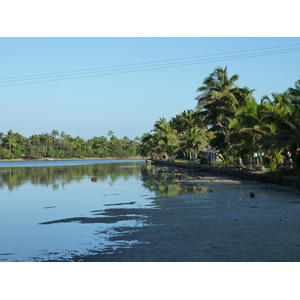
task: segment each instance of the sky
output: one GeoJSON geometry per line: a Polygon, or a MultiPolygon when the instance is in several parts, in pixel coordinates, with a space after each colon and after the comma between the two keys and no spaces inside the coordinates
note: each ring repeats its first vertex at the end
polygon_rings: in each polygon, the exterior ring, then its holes
{"type": "Polygon", "coordinates": [[[300,79],[300,38],[274,37],[1,37],[0,42],[0,96],[2,115],[0,121],[0,131],[5,133],[10,129],[27,137],[35,134],[50,133],[53,129],[86,139],[104,135],[111,131],[119,138],[126,136],[132,139],[152,130],[155,122],[164,116],[168,120],[185,110],[194,109],[196,105],[197,88],[202,85],[204,79],[217,67],[227,67],[229,76],[238,74],[239,78],[236,84],[241,87],[246,86],[251,89],[255,89],[254,96],[258,103],[263,95],[275,92],[283,92],[289,87],[293,87],[296,80],[300,79]],[[43,74],[33,78],[25,76],[43,74]],[[67,72],[81,70],[80,72],[67,73],[67,72]],[[108,69],[116,66],[120,69],[108,69]]]}

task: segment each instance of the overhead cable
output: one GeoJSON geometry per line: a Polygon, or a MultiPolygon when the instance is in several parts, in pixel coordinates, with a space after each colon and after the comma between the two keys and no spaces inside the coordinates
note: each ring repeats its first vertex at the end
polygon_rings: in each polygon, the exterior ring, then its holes
{"type": "Polygon", "coordinates": [[[102,67],[69,71],[48,73],[12,77],[0,78],[0,87],[21,85],[41,83],[59,81],[77,79],[104,76],[128,73],[146,71],[195,65],[222,61],[227,60],[233,60],[250,58],[290,53],[300,51],[300,44],[296,44],[294,45],[281,46],[255,49],[238,51],[223,53],[181,58],[156,61],[141,63],[130,64],[114,66],[102,67]]]}

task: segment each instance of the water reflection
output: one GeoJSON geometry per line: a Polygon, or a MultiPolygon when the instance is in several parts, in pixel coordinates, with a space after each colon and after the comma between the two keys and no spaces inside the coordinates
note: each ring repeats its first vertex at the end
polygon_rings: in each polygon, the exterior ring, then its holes
{"type": "Polygon", "coordinates": [[[108,163],[83,165],[55,166],[57,165],[49,166],[25,167],[6,167],[0,168],[0,189],[7,187],[10,191],[25,184],[30,183],[33,185],[39,185],[47,187],[51,186],[54,190],[64,186],[73,182],[80,182],[83,178],[87,176],[91,177],[91,180],[95,182],[100,181],[106,181],[109,179],[111,187],[117,179],[122,178],[127,179],[132,176],[139,176],[141,161],[136,162],[108,163]],[[97,180],[92,180],[93,176],[97,178],[97,180]]]}
{"type": "Polygon", "coordinates": [[[131,229],[148,225],[144,209],[155,208],[153,197],[171,196],[189,193],[204,193],[209,190],[200,186],[192,180],[188,181],[191,177],[176,170],[147,166],[144,161],[127,161],[108,163],[104,161],[100,163],[91,163],[75,165],[52,162],[50,166],[10,166],[0,167],[0,237],[1,241],[0,250],[0,261],[16,261],[71,260],[72,256],[76,254],[90,253],[94,251],[106,251],[118,247],[117,243],[109,239],[118,233],[118,228],[127,228],[131,229]]]}
{"type": "Polygon", "coordinates": [[[143,184],[148,190],[156,192],[156,197],[169,197],[186,194],[193,193],[205,193],[211,191],[211,189],[201,186],[197,183],[191,181],[192,177],[186,173],[184,173],[178,170],[173,168],[169,168],[149,166],[143,166],[141,170],[143,184]]]}
{"type": "Polygon", "coordinates": [[[152,166],[148,166],[139,160],[135,162],[108,163],[81,165],[71,165],[65,166],[61,165],[29,167],[6,167],[0,168],[0,189],[6,187],[11,191],[25,184],[29,183],[36,186],[40,185],[46,187],[52,187],[54,191],[59,188],[75,182],[80,183],[86,176],[90,177],[91,182],[104,181],[108,180],[111,188],[119,178],[127,179],[131,177],[141,177],[144,187],[151,191],[156,192],[158,197],[167,196],[166,197],[190,193],[206,193],[209,189],[187,181],[192,179],[190,175],[183,173],[176,169],[152,166]]]}

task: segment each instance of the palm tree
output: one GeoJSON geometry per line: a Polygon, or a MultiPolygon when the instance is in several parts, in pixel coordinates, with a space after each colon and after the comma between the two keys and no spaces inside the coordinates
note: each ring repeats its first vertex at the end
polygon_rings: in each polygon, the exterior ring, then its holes
{"type": "Polygon", "coordinates": [[[300,145],[300,98],[297,99],[293,94],[291,97],[290,91],[282,94],[276,93],[272,93],[273,100],[266,101],[264,115],[262,119],[263,122],[270,124],[274,127],[274,134],[268,137],[265,141],[265,146],[269,147],[270,149],[277,150],[285,149],[286,157],[292,163],[293,159],[295,156],[300,145]]]}
{"type": "Polygon", "coordinates": [[[144,157],[151,156],[151,160],[152,159],[158,158],[157,157],[156,147],[158,146],[158,142],[157,135],[149,133],[144,133],[141,139],[141,155],[144,157]]]}
{"type": "Polygon", "coordinates": [[[177,131],[171,127],[171,126],[167,121],[165,118],[161,118],[155,123],[154,127],[153,131],[154,131],[156,135],[158,140],[158,144],[161,148],[161,155],[166,157],[166,159],[169,159],[169,156],[173,155],[173,154],[178,143],[177,131]]]}
{"type": "Polygon", "coordinates": [[[250,90],[248,87],[241,88],[235,85],[235,83],[239,77],[237,74],[229,77],[227,71],[227,66],[224,69],[218,68],[203,81],[203,86],[200,86],[197,91],[202,93],[197,97],[198,103],[197,107],[200,107],[204,109],[200,114],[205,115],[204,124],[208,125],[210,131],[215,134],[210,143],[211,146],[220,150],[219,155],[222,157],[225,164],[234,159],[233,155],[238,146],[233,144],[234,140],[233,132],[229,138],[229,131],[233,131],[232,125],[232,121],[236,116],[235,114],[237,109],[246,105],[254,100],[252,95],[254,90],[250,90]]]}
{"type": "Polygon", "coordinates": [[[110,130],[107,134],[110,138],[111,139],[116,139],[116,136],[115,136],[113,131],[110,130]]]}
{"type": "Polygon", "coordinates": [[[56,140],[59,135],[59,132],[57,130],[53,129],[51,133],[51,135],[53,139],[53,145],[57,144],[56,143],[56,140]]]}
{"type": "Polygon", "coordinates": [[[235,84],[239,76],[236,74],[228,78],[227,67],[223,68],[225,69],[218,68],[213,72],[208,77],[204,79],[203,86],[198,87],[197,91],[202,93],[195,99],[198,101],[197,108],[204,108],[203,114],[205,117],[204,123],[211,126],[215,129],[219,128],[222,132],[225,137],[227,135],[226,131],[229,125],[229,119],[233,117],[236,108],[239,104],[236,98],[235,94],[237,90],[235,84]]]}
{"type": "Polygon", "coordinates": [[[230,132],[227,137],[227,140],[231,143],[233,151],[236,151],[239,157],[239,163],[240,167],[244,167],[242,160],[242,156],[246,155],[250,157],[250,161],[252,166],[252,162],[254,153],[258,154],[259,159],[261,168],[262,171],[266,171],[263,164],[262,152],[262,139],[265,134],[265,128],[262,126],[261,121],[262,115],[261,110],[261,106],[257,104],[257,103],[253,97],[246,100],[245,104],[237,109],[235,114],[235,118],[231,120],[230,125],[230,132]]]}
{"type": "Polygon", "coordinates": [[[40,144],[40,136],[36,134],[35,134],[30,137],[30,141],[33,142],[34,147],[35,146],[40,144]]]}
{"type": "Polygon", "coordinates": [[[231,92],[233,92],[238,102],[238,107],[240,107],[246,105],[253,100],[253,91],[254,93],[255,89],[250,90],[248,87],[240,88],[241,87],[237,87],[231,92]]]}
{"type": "Polygon", "coordinates": [[[7,145],[9,150],[11,151],[13,147],[15,147],[17,145],[16,142],[16,134],[11,130],[10,129],[6,135],[5,139],[8,141],[6,141],[6,145],[7,145]]]}
{"type": "Polygon", "coordinates": [[[107,157],[108,155],[109,150],[108,148],[109,142],[105,136],[100,136],[102,137],[94,137],[91,139],[90,139],[87,141],[90,146],[91,146],[91,150],[95,153],[96,156],[103,157],[107,157]]]}
{"type": "Polygon", "coordinates": [[[42,133],[44,134],[40,134],[40,139],[45,146],[47,152],[48,151],[48,147],[49,145],[53,140],[52,136],[47,133],[42,133]]]}
{"type": "Polygon", "coordinates": [[[295,83],[295,88],[290,87],[289,89],[288,87],[288,91],[293,101],[294,97],[295,98],[299,100],[300,98],[300,80],[297,80],[295,83]]]}
{"type": "Polygon", "coordinates": [[[187,130],[190,129],[196,125],[201,126],[203,122],[203,116],[198,115],[202,110],[203,109],[199,109],[197,110],[190,110],[184,111],[181,113],[172,118],[170,122],[169,122],[172,128],[176,130],[178,133],[182,133],[187,130]]]}
{"type": "Polygon", "coordinates": [[[0,146],[3,142],[3,139],[5,135],[3,132],[0,132],[0,146]]]}
{"type": "Polygon", "coordinates": [[[61,131],[60,136],[61,139],[63,139],[68,136],[64,131],[61,131]]]}
{"type": "Polygon", "coordinates": [[[198,154],[201,148],[207,147],[208,143],[208,137],[206,133],[198,127],[193,127],[189,129],[182,135],[181,140],[181,147],[186,150],[185,151],[187,155],[190,160],[195,159],[197,159],[198,154]]]}

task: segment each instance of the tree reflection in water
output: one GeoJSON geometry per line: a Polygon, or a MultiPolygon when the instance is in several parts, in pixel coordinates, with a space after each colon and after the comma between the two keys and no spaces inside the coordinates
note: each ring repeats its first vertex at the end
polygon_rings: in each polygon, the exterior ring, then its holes
{"type": "Polygon", "coordinates": [[[1,238],[0,261],[27,261],[48,259],[71,260],[69,253],[76,254],[89,253],[94,250],[101,251],[119,246],[118,241],[109,240],[112,236],[116,235],[121,227],[125,230],[134,230],[139,227],[148,226],[145,208],[154,208],[152,199],[156,197],[171,197],[179,194],[194,193],[204,193],[209,190],[200,186],[199,180],[194,180],[189,176],[178,171],[146,165],[145,161],[104,162],[100,162],[73,165],[54,162],[49,166],[32,166],[0,167],[0,188],[2,205],[1,212],[1,219],[4,225],[0,234],[1,238]],[[93,182],[92,177],[98,178],[93,182]]]}
{"type": "Polygon", "coordinates": [[[107,163],[80,165],[57,166],[33,167],[4,167],[0,168],[0,189],[6,187],[10,190],[12,190],[27,183],[30,183],[35,186],[40,185],[57,189],[75,181],[79,182],[86,177],[97,177],[97,181],[105,181],[109,180],[111,185],[119,178],[124,178],[125,180],[132,176],[136,177],[140,175],[140,166],[144,163],[140,161],[138,162],[107,163]]]}
{"type": "Polygon", "coordinates": [[[120,178],[128,179],[133,176],[138,177],[143,181],[143,186],[151,191],[156,192],[157,197],[172,196],[190,193],[206,193],[209,189],[201,186],[191,180],[191,176],[174,169],[146,165],[142,160],[135,162],[109,163],[78,165],[70,165],[26,167],[4,167],[0,168],[0,189],[6,187],[11,190],[23,185],[29,183],[35,186],[40,185],[46,187],[51,187],[55,190],[77,181],[79,183],[83,178],[90,177],[93,182],[109,180],[110,186],[113,186],[115,181],[120,178]]]}
{"type": "Polygon", "coordinates": [[[157,193],[157,197],[171,197],[177,195],[192,193],[205,193],[211,191],[210,189],[199,185],[198,183],[191,181],[192,177],[187,174],[181,172],[176,169],[160,167],[150,166],[142,166],[141,170],[143,185],[151,191],[155,191],[157,193]]]}

